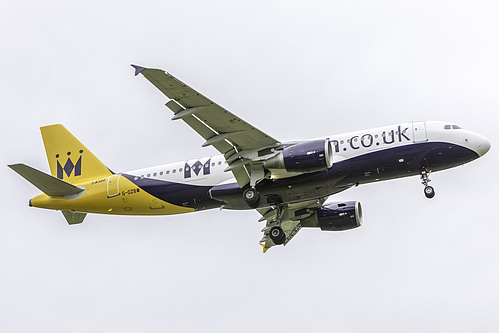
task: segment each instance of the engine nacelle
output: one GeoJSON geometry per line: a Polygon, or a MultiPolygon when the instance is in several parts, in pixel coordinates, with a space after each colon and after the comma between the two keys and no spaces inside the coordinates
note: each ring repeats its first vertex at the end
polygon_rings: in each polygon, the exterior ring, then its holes
{"type": "Polygon", "coordinates": [[[324,231],[338,231],[352,229],[361,226],[362,222],[362,210],[360,202],[352,201],[342,203],[334,204],[321,207],[311,216],[301,221],[301,225],[304,227],[319,227],[324,231]]]}
{"type": "Polygon", "coordinates": [[[318,171],[330,168],[333,164],[333,153],[331,142],[327,139],[325,140],[317,140],[305,142],[286,147],[275,156],[263,162],[266,169],[284,169],[289,172],[309,172],[318,171]]]}

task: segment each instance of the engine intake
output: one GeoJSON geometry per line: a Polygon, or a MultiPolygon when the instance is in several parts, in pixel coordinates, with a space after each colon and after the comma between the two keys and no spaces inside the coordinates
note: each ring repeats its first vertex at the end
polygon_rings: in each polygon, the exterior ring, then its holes
{"type": "Polygon", "coordinates": [[[276,155],[264,162],[264,167],[268,169],[284,169],[289,172],[311,172],[323,170],[329,168],[333,165],[333,156],[331,142],[327,139],[325,140],[317,140],[305,142],[286,147],[276,155]]]}
{"type": "Polygon", "coordinates": [[[302,227],[319,227],[324,231],[338,231],[352,229],[361,226],[362,222],[362,210],[360,202],[352,201],[342,203],[334,204],[321,207],[311,216],[301,221],[302,227]]]}

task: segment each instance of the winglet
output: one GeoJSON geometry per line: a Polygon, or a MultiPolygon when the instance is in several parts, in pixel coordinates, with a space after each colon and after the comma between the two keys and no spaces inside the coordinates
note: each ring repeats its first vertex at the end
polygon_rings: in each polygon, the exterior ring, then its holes
{"type": "Polygon", "coordinates": [[[265,243],[260,243],[260,244],[263,248],[263,253],[267,253],[265,252],[270,248],[267,248],[265,243]]]}
{"type": "Polygon", "coordinates": [[[132,64],[130,65],[135,69],[135,73],[134,75],[136,76],[142,72],[143,70],[147,69],[147,68],[132,64]]]}

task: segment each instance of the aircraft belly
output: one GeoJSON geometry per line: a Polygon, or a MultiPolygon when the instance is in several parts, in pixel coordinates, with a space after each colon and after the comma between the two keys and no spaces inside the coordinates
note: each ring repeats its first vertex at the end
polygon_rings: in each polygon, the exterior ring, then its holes
{"type": "Polygon", "coordinates": [[[347,186],[384,180],[410,176],[419,175],[421,168],[426,167],[433,171],[437,171],[457,166],[471,161],[479,157],[477,154],[469,149],[458,145],[442,142],[428,142],[408,145],[370,153],[349,159],[350,169],[348,176],[339,183],[338,186],[347,186]]]}
{"type": "MultiPolygon", "coordinates": [[[[334,186],[337,182],[345,176],[347,170],[343,167],[340,172],[336,175],[331,176],[327,170],[305,174],[298,176],[272,180],[266,179],[256,185],[256,188],[260,196],[260,207],[266,207],[281,203],[290,203],[322,198],[323,197],[342,191],[334,186]]],[[[223,202],[225,208],[232,209],[248,209],[250,208],[243,198],[243,191],[245,190],[240,188],[237,183],[232,183],[215,186],[210,191],[210,195],[215,199],[223,202]]]]}

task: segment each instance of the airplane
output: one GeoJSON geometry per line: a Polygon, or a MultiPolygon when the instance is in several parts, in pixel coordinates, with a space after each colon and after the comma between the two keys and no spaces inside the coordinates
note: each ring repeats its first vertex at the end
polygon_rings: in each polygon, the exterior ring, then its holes
{"type": "Polygon", "coordinates": [[[60,211],[70,225],[82,223],[88,213],[124,215],[166,215],[186,213],[216,208],[241,210],[256,209],[261,215],[259,222],[266,222],[260,242],[264,253],[273,246],[287,244],[303,228],[319,228],[323,231],[337,231],[353,229],[362,225],[362,205],[356,201],[326,203],[328,197],[358,185],[411,176],[420,176],[426,198],[433,198],[436,190],[429,185],[431,173],[459,166],[479,158],[489,151],[491,144],[486,138],[449,122],[435,121],[417,121],[294,142],[282,142],[261,131],[204,96],[165,71],[133,65],[135,76],[141,74],[168,98],[166,105],[173,113],[173,120],[182,120],[206,140],[202,147],[213,146],[220,154],[212,156],[125,172],[113,172],[65,128],[59,124],[40,127],[51,175],[20,163],[8,166],[43,192],[29,201],[29,206],[60,211]]]}

